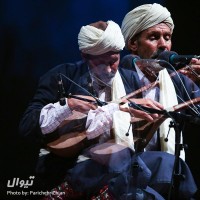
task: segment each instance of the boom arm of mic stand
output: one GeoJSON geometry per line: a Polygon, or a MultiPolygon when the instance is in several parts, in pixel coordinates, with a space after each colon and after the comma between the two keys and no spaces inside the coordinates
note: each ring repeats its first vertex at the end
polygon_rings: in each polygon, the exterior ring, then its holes
{"type": "Polygon", "coordinates": [[[200,117],[196,117],[192,115],[185,114],[177,112],[169,112],[170,116],[171,116],[175,119],[174,120],[180,123],[183,122],[185,122],[193,124],[200,125],[200,117]]]}
{"type": "Polygon", "coordinates": [[[73,98],[81,100],[92,103],[96,104],[100,106],[107,105],[107,102],[103,102],[96,98],[93,98],[96,100],[92,100],[78,96],[70,94],[68,96],[69,98],[73,98]]]}
{"type": "MultiPolygon", "coordinates": [[[[101,101],[88,91],[84,88],[78,84],[68,77],[61,73],[58,75],[62,76],[61,75],[67,79],[69,81],[75,85],[80,88],[92,97],[96,100],[97,105],[102,106],[107,104],[108,103],[104,102],[101,101]]],[[[73,98],[77,98],[78,100],[77,96],[75,97],[74,95],[73,98]]],[[[81,99],[82,100],[85,98],[81,99]]],[[[79,98],[80,100],[80,97],[79,98]]]]}

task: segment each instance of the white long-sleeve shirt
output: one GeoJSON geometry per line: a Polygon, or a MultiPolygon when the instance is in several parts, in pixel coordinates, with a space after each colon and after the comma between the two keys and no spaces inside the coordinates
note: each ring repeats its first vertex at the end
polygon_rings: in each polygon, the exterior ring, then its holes
{"type": "MultiPolygon", "coordinates": [[[[109,103],[109,104],[102,107],[99,107],[95,110],[90,110],[88,114],[86,125],[86,134],[88,138],[88,139],[92,139],[102,134],[107,132],[111,130],[112,124],[112,113],[118,110],[119,110],[119,105],[115,103],[109,103]]],[[[52,132],[56,130],[59,125],[68,117],[73,114],[69,107],[66,100],[66,105],[62,106],[58,102],[53,104],[53,103],[48,104],[42,108],[40,115],[40,127],[43,134],[47,134],[52,132]]]]}

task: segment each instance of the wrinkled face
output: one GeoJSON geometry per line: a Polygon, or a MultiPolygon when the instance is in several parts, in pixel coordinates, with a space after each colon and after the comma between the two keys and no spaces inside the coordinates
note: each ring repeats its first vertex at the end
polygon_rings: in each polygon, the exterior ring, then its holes
{"type": "Polygon", "coordinates": [[[92,55],[87,55],[87,61],[90,68],[90,70],[92,74],[103,82],[107,84],[111,84],[111,82],[117,71],[120,60],[120,53],[118,52],[107,52],[107,53],[100,55],[96,56],[92,55]]]}
{"type": "Polygon", "coordinates": [[[172,46],[171,41],[172,34],[170,29],[166,24],[162,23],[160,23],[141,32],[135,40],[133,39],[131,40],[129,44],[129,48],[131,51],[133,53],[137,55],[141,58],[146,59],[150,58],[159,50],[166,50],[170,51],[172,46]]]}

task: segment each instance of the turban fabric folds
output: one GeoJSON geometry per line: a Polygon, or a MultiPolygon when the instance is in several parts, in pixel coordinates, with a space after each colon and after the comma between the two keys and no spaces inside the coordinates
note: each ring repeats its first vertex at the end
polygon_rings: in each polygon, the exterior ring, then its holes
{"type": "Polygon", "coordinates": [[[173,32],[174,26],[173,20],[172,20],[170,12],[164,7],[159,4],[153,3],[155,4],[145,4],[138,7],[137,7],[128,13],[127,13],[122,22],[121,28],[123,36],[124,36],[126,47],[127,47],[129,40],[134,36],[142,31],[147,29],[162,22],[166,24],[171,30],[171,32],[173,32]]]}
{"type": "Polygon", "coordinates": [[[107,27],[105,31],[102,30],[90,25],[84,26],[82,26],[78,35],[78,40],[79,50],[83,52],[84,53],[92,55],[100,55],[108,52],[111,51],[117,52],[123,50],[123,49],[125,45],[124,38],[121,32],[119,25],[112,21],[107,21],[108,26],[107,27]]]}

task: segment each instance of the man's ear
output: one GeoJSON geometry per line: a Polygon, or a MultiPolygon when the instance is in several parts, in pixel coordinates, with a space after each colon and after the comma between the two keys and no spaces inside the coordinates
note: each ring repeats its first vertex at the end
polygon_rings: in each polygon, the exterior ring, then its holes
{"type": "Polygon", "coordinates": [[[129,40],[128,44],[128,48],[132,53],[133,51],[133,53],[137,51],[138,45],[137,40],[135,39],[131,39],[132,40],[129,40]]]}

